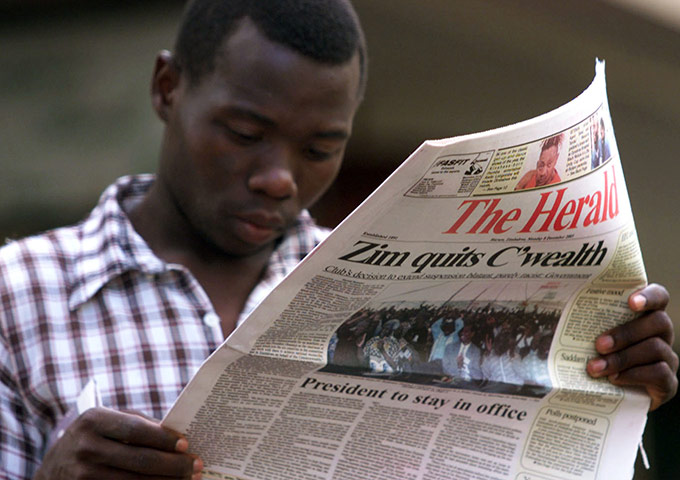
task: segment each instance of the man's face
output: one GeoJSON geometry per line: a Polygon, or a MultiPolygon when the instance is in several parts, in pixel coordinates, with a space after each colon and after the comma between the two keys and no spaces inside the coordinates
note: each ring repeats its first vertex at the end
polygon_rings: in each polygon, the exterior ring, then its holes
{"type": "Polygon", "coordinates": [[[473,331],[471,327],[467,326],[466,326],[459,332],[459,336],[462,343],[466,345],[470,343],[472,339],[473,335],[473,331]]]}
{"type": "Polygon", "coordinates": [[[166,126],[157,183],[167,191],[168,201],[186,224],[187,234],[198,236],[224,253],[234,256],[247,256],[272,248],[274,243],[295,220],[301,210],[313,204],[330,186],[340,167],[358,103],[359,75],[358,55],[345,64],[336,66],[320,64],[282,45],[269,41],[247,18],[224,43],[217,55],[214,72],[207,74],[195,85],[190,85],[185,75],[181,74],[179,84],[169,93],[167,110],[161,114],[166,126]]]}
{"type": "Polygon", "coordinates": [[[446,335],[449,335],[455,331],[455,320],[452,318],[447,318],[442,322],[441,327],[442,332],[446,335]]]}
{"type": "Polygon", "coordinates": [[[536,170],[536,185],[538,186],[547,185],[550,181],[553,175],[553,171],[558,158],[559,153],[556,145],[542,151],[538,160],[536,170]]]}

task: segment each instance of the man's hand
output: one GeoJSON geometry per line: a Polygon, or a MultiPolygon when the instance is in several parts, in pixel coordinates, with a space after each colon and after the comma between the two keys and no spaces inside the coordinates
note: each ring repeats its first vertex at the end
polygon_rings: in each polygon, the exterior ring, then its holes
{"type": "Polygon", "coordinates": [[[93,479],[98,480],[167,479],[185,479],[197,480],[201,478],[202,463],[200,459],[187,454],[188,442],[180,435],[163,428],[155,421],[133,413],[125,413],[105,408],[97,407],[86,411],[68,427],[63,435],[46,454],[34,480],[64,480],[93,479]]]}
{"type": "Polygon", "coordinates": [[[652,284],[632,294],[628,301],[630,308],[639,315],[634,320],[603,333],[596,339],[595,346],[600,356],[590,360],[587,366],[588,373],[595,378],[607,376],[612,383],[621,386],[630,385],[644,387],[651,398],[650,412],[672,398],[676,393],[678,386],[677,372],[678,368],[678,357],[672,350],[674,335],[672,322],[665,310],[669,300],[669,294],[663,286],[652,284]]]}

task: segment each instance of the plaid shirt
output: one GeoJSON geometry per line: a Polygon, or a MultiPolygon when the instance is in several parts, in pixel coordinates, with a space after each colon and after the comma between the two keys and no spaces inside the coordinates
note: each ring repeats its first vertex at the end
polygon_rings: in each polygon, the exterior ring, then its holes
{"type": "MultiPolygon", "coordinates": [[[[223,340],[219,320],[205,292],[192,275],[180,265],[163,263],[134,230],[123,210],[141,199],[153,180],[151,176],[123,177],[104,192],[97,207],[82,223],[11,243],[0,250],[0,478],[31,479],[43,455],[47,436],[58,420],[65,414],[89,379],[96,378],[104,405],[116,409],[134,409],[160,419],[204,360],[223,340]]],[[[249,297],[240,322],[325,235],[326,231],[316,226],[307,212],[303,212],[271,257],[265,276],[249,297]]]]}

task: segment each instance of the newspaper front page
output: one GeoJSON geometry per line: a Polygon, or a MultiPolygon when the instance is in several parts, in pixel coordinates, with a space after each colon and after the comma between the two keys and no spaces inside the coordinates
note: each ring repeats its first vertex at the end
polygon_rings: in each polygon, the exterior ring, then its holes
{"type": "Polygon", "coordinates": [[[585,92],[565,106],[537,118],[497,130],[424,143],[277,288],[207,361],[180,397],[162,424],[186,435],[193,451],[203,458],[205,479],[378,480],[582,480],[631,478],[637,446],[643,432],[649,401],[643,392],[615,387],[605,379],[595,380],[586,375],[585,364],[594,354],[594,339],[600,332],[632,318],[626,296],[647,282],[607,105],[603,63],[597,62],[595,80],[585,92]]]}

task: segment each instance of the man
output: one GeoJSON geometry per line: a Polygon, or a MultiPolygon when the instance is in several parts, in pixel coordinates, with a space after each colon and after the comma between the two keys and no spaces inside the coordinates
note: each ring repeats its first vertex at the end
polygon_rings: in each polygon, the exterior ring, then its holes
{"type": "Polygon", "coordinates": [[[428,360],[438,371],[444,356],[447,345],[455,341],[457,332],[463,327],[462,319],[455,320],[448,312],[444,311],[443,316],[437,319],[430,327],[430,331],[432,339],[432,344],[428,360]]]}
{"type": "Polygon", "coordinates": [[[547,394],[552,384],[548,368],[548,358],[552,340],[552,335],[546,335],[542,336],[537,336],[532,339],[532,345],[523,347],[519,351],[519,361],[517,370],[521,377],[523,382],[522,392],[527,395],[531,395],[542,396],[547,394]]]}
{"type": "Polygon", "coordinates": [[[444,373],[449,376],[455,381],[469,382],[475,380],[480,380],[482,376],[480,365],[481,365],[481,351],[479,347],[471,342],[475,333],[473,325],[465,325],[458,333],[459,338],[455,341],[447,345],[442,363],[444,373]]]}
{"type": "Polygon", "coordinates": [[[532,188],[549,185],[560,182],[561,179],[555,167],[564,141],[564,132],[546,139],[541,144],[541,151],[535,169],[528,172],[522,177],[516,186],[515,190],[527,189],[532,188]]]}
{"type": "Polygon", "coordinates": [[[594,169],[601,165],[604,161],[604,153],[602,149],[602,144],[600,140],[600,123],[598,117],[594,116],[592,119],[592,136],[591,134],[592,141],[591,164],[591,168],[594,169]]]}
{"type": "Polygon", "coordinates": [[[186,454],[186,441],[137,415],[119,412],[132,409],[160,419],[201,363],[235,327],[242,313],[248,311],[325,236],[304,211],[329,187],[339,169],[365,83],[364,39],[352,8],[344,1],[299,0],[268,2],[198,0],[186,12],[173,55],[163,51],[157,58],[152,85],[152,105],[165,126],[157,178],[124,178],[107,191],[92,215],[83,224],[12,244],[3,250],[0,269],[2,362],[2,466],[11,478],[31,478],[44,458],[35,478],[136,478],[140,473],[188,478],[200,471],[201,462],[186,454]],[[44,453],[46,436],[90,377],[98,380],[107,409],[93,410],[75,422],[54,446],[44,453]]]}
{"type": "Polygon", "coordinates": [[[484,355],[481,364],[481,371],[484,382],[482,390],[487,392],[510,393],[517,392],[523,383],[521,376],[518,370],[519,357],[516,346],[516,340],[509,324],[505,323],[499,334],[487,339],[484,355]]]}
{"type": "MultiPolygon", "coordinates": [[[[240,0],[196,0],[185,13],[174,53],[162,52],[157,59],[152,82],[152,105],[165,126],[157,176],[124,178],[106,190],[98,206],[83,223],[11,244],[0,251],[0,464],[6,478],[73,479],[201,478],[202,461],[189,454],[191,447],[179,434],[162,429],[158,422],[201,363],[265,295],[324,235],[304,211],[328,188],[338,171],[365,83],[365,51],[362,32],[351,7],[343,0],[286,0],[259,2],[240,0]],[[86,411],[48,448],[45,439],[91,377],[97,379],[105,407],[86,411]]],[[[608,355],[592,366],[600,376],[622,372],[616,382],[644,384],[651,392],[654,408],[676,392],[670,383],[677,364],[667,343],[673,334],[663,309],[668,297],[661,288],[650,288],[644,293],[650,313],[632,327],[622,328],[601,344],[608,355]],[[658,349],[625,349],[644,340],[654,342],[658,349]]]]}
{"type": "Polygon", "coordinates": [[[598,167],[610,158],[610,150],[608,138],[604,120],[602,117],[593,117],[593,132],[592,132],[593,148],[591,156],[591,168],[594,169],[598,167]]]}

